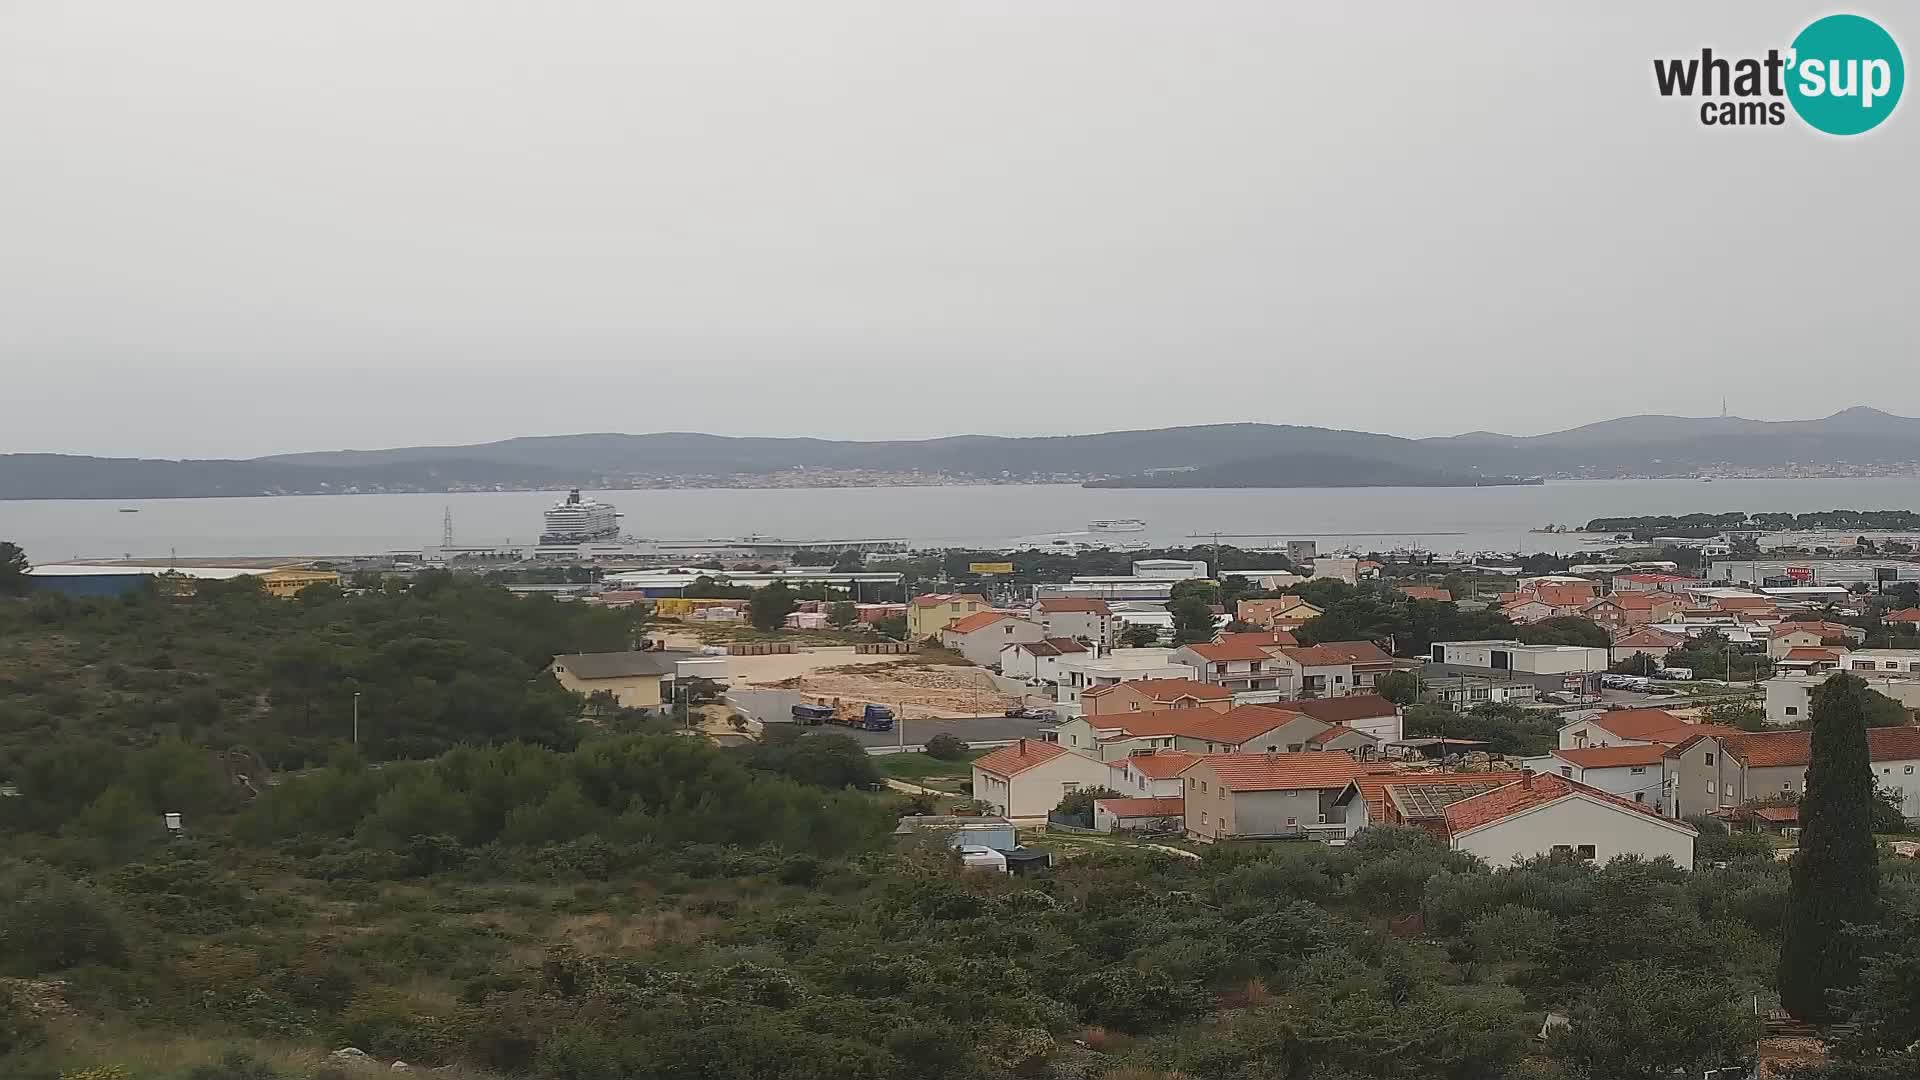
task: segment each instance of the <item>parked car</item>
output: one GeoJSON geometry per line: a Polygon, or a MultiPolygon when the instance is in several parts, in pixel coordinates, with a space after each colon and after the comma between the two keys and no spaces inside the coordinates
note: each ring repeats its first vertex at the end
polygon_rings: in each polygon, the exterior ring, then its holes
{"type": "Polygon", "coordinates": [[[1049,720],[1054,718],[1053,710],[1035,708],[1024,705],[1018,705],[1005,709],[1005,716],[1009,718],[1034,719],[1049,720]]]}

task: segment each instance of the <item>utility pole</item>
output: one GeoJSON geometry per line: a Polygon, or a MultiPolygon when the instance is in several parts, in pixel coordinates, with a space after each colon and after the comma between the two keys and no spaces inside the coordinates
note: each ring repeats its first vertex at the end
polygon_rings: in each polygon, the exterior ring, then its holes
{"type": "Polygon", "coordinates": [[[352,742],[357,750],[359,742],[359,703],[361,695],[360,691],[354,691],[352,695],[352,742]]]}

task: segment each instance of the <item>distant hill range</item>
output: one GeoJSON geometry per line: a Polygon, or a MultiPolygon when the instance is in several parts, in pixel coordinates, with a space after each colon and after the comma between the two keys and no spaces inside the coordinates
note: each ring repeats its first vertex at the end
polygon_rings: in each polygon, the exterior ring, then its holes
{"type": "Polygon", "coordinates": [[[0,499],[118,499],[358,492],[695,486],[742,486],[777,473],[782,484],[898,483],[911,474],[968,482],[1080,481],[1103,487],[1228,487],[1459,486],[1518,483],[1537,476],[1607,477],[1880,470],[1920,461],[1920,421],[1860,406],[1817,420],[1770,422],[1728,417],[1631,416],[1538,436],[1519,437],[1486,432],[1415,440],[1380,434],[1287,425],[1231,424],[1032,438],[965,435],[921,440],[862,442],[815,439],[741,438],[689,433],[589,434],[518,438],[480,445],[316,452],[239,460],[145,460],[38,454],[0,455],[0,499]]]}

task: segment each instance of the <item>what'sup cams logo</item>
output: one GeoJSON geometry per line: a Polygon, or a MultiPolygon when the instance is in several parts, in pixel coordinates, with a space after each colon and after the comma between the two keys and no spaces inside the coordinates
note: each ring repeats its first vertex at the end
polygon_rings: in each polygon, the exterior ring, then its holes
{"type": "Polygon", "coordinates": [[[1709,126],[1784,125],[1788,106],[1806,124],[1826,134],[1845,136],[1867,132],[1887,119],[1899,102],[1904,84],[1904,65],[1898,44],[1878,23],[1858,15],[1836,14],[1816,20],[1801,31],[1787,50],[1769,49],[1765,57],[1727,58],[1703,47],[1698,57],[1656,59],[1653,63],[1656,86],[1662,97],[1703,98],[1698,109],[1699,123],[1709,126]]]}

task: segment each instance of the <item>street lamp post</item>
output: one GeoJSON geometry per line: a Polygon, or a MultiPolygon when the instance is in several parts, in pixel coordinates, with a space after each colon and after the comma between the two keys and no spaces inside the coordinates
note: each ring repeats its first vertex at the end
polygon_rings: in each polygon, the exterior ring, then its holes
{"type": "Polygon", "coordinates": [[[354,691],[352,695],[352,740],[354,747],[358,748],[359,718],[359,701],[362,694],[358,691],[354,691]]]}

